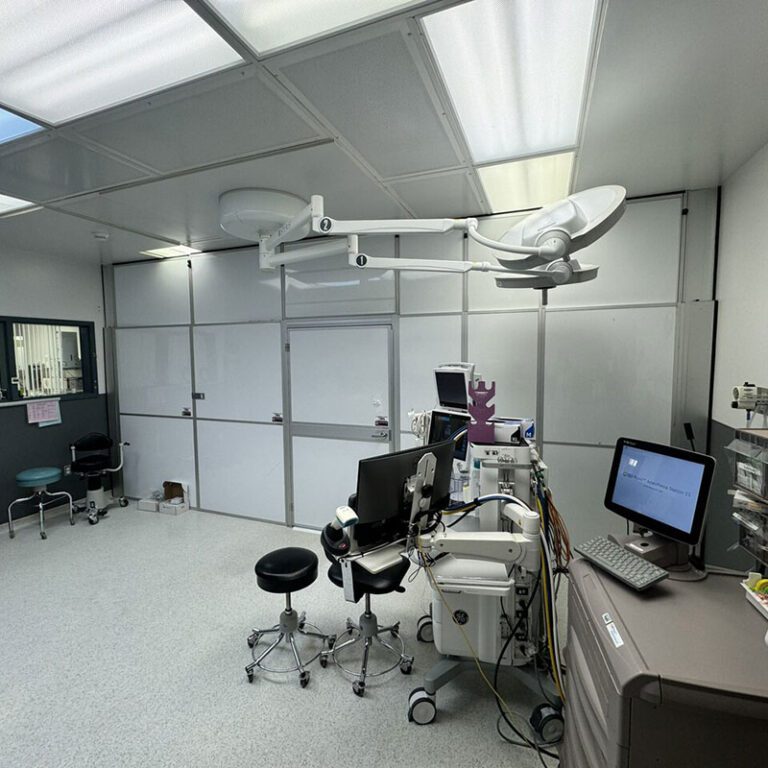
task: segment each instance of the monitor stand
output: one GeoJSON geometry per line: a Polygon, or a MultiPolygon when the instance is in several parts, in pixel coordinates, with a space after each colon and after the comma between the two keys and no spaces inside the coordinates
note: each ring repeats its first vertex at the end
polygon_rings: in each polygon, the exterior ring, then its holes
{"type": "Polygon", "coordinates": [[[629,551],[669,571],[672,579],[682,581],[698,581],[706,578],[707,573],[694,566],[690,560],[690,547],[686,544],[675,541],[647,531],[637,531],[633,534],[622,536],[613,535],[608,537],[629,551]]]}

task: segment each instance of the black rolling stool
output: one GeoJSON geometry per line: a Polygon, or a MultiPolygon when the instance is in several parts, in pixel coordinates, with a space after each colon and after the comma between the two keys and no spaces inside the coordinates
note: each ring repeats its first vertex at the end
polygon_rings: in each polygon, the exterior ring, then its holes
{"type": "Polygon", "coordinates": [[[280,617],[279,623],[268,629],[254,629],[248,639],[248,645],[252,648],[253,662],[245,668],[249,682],[253,681],[255,668],[270,672],[288,673],[298,671],[301,686],[305,688],[310,679],[310,673],[304,667],[319,658],[322,667],[327,666],[327,656],[333,647],[335,636],[323,634],[316,625],[306,622],[305,613],[298,614],[291,606],[291,593],[306,588],[317,579],[318,559],[312,551],[303,548],[289,547],[272,551],[262,557],[255,565],[258,587],[267,592],[285,594],[285,608],[280,617]],[[283,640],[291,647],[296,666],[284,669],[276,669],[265,666],[263,662],[283,640]],[[302,662],[296,642],[296,634],[323,639],[323,649],[306,662],[302,662]],[[277,638],[257,657],[257,647],[262,637],[276,634],[277,638]]]}

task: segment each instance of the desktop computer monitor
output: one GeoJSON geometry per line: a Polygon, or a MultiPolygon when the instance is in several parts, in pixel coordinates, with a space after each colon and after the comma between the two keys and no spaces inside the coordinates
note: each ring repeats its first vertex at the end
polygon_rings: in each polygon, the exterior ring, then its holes
{"type": "Polygon", "coordinates": [[[425,454],[432,453],[436,459],[435,475],[431,493],[430,511],[442,509],[448,504],[455,446],[453,440],[449,439],[441,442],[393,453],[364,459],[359,462],[358,473],[356,511],[359,518],[355,528],[355,536],[358,546],[367,547],[405,536],[410,521],[411,499],[406,487],[409,478],[416,474],[418,463],[425,454]]]}
{"type": "MultiPolygon", "coordinates": [[[[431,414],[428,440],[429,444],[440,442],[452,437],[462,429],[469,426],[470,420],[470,415],[435,409],[431,414]]],[[[467,461],[468,434],[465,434],[455,445],[454,458],[459,461],[467,461]]]]}
{"type": "Polygon", "coordinates": [[[682,449],[628,438],[620,438],[616,445],[605,498],[605,507],[640,527],[666,538],[691,545],[697,544],[701,536],[715,463],[712,457],[682,449]]]}

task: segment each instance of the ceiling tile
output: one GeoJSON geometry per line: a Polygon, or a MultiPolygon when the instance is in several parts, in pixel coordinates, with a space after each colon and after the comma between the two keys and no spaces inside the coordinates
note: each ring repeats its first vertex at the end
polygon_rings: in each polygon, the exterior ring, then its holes
{"type": "Polygon", "coordinates": [[[380,175],[386,178],[416,172],[456,167],[460,162],[445,127],[425,85],[418,66],[406,43],[403,30],[391,29],[384,35],[346,45],[342,48],[297,61],[295,56],[272,63],[340,133],[380,175]]]}
{"type": "Polygon", "coordinates": [[[108,115],[91,118],[75,127],[76,133],[162,172],[166,172],[208,164],[227,159],[268,150],[317,138],[320,134],[249,70],[239,71],[184,87],[173,92],[111,111],[108,115]]]}
{"type": "Polygon", "coordinates": [[[148,174],[120,161],[96,152],[59,136],[45,136],[16,150],[0,154],[0,190],[10,195],[38,202],[42,202],[89,191],[146,177],[148,174]]]}
{"type": "Polygon", "coordinates": [[[717,185],[768,141],[768,44],[768,5],[762,0],[742,0],[738,3],[652,0],[612,0],[608,4],[591,100],[584,129],[575,188],[581,189],[604,184],[623,184],[632,196],[717,185]]]}
{"type": "Polygon", "coordinates": [[[415,213],[418,218],[435,217],[439,218],[450,217],[463,217],[479,215],[485,212],[472,186],[468,172],[463,171],[409,179],[405,179],[390,183],[392,188],[415,213]]]}
{"type": "Polygon", "coordinates": [[[332,142],[324,145],[210,169],[77,200],[64,204],[67,209],[132,229],[150,232],[183,242],[201,242],[224,235],[218,223],[218,198],[224,191],[246,187],[263,187],[281,190],[298,195],[308,200],[311,194],[324,194],[327,214],[337,218],[391,218],[405,215],[403,210],[381,187],[363,173],[349,157],[332,142]]]}
{"type": "Polygon", "coordinates": [[[16,250],[63,258],[89,260],[99,263],[107,263],[147,258],[139,255],[141,250],[160,247],[168,244],[160,240],[98,224],[87,220],[49,209],[43,209],[0,219],[0,241],[4,250],[16,250]],[[94,232],[108,234],[108,240],[97,240],[94,236],[94,232]]]}

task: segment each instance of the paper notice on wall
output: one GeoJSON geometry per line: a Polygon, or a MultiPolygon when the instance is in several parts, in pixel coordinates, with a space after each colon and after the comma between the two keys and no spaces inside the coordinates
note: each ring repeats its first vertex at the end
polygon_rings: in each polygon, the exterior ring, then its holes
{"type": "Polygon", "coordinates": [[[61,423],[60,403],[59,399],[51,399],[47,400],[35,400],[26,404],[27,410],[27,419],[29,424],[36,424],[40,427],[48,426],[61,423]]]}

